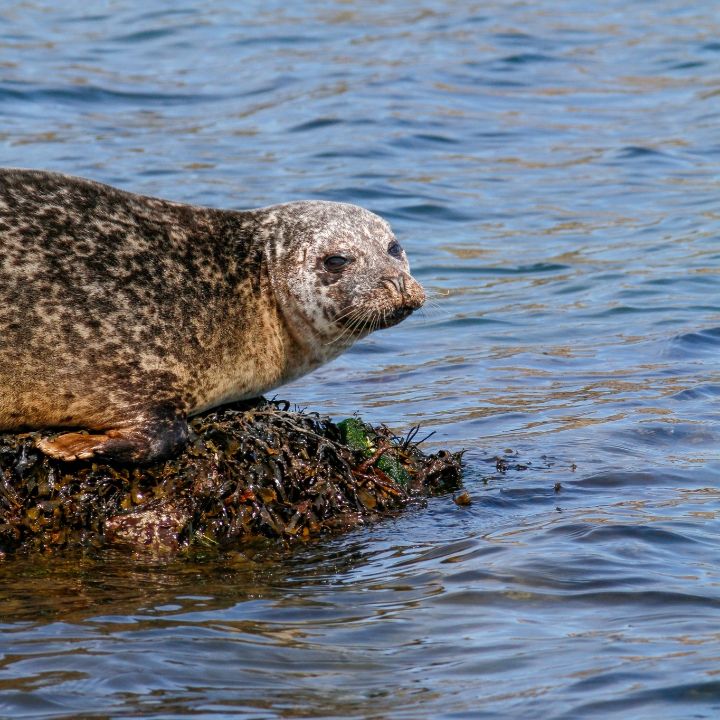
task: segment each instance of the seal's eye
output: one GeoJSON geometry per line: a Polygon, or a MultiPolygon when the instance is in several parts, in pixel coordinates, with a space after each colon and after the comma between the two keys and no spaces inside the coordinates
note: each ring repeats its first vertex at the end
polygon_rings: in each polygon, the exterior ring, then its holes
{"type": "Polygon", "coordinates": [[[388,253],[392,256],[396,258],[401,258],[403,251],[400,245],[396,240],[390,243],[388,249],[388,253]]]}
{"type": "Polygon", "coordinates": [[[339,272],[352,262],[352,258],[338,255],[331,255],[323,259],[323,265],[326,270],[330,272],[339,272]]]}

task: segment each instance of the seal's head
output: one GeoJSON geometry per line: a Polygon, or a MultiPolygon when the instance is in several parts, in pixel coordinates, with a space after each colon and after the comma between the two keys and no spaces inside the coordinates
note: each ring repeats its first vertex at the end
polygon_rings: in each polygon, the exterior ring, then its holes
{"type": "Polygon", "coordinates": [[[275,237],[269,248],[269,269],[282,311],[295,327],[302,326],[325,344],[338,344],[338,351],[371,332],[397,324],[425,302],[425,294],[422,287],[411,275],[406,255],[385,220],[356,205],[323,201],[304,201],[275,206],[266,210],[274,215],[275,237]]]}

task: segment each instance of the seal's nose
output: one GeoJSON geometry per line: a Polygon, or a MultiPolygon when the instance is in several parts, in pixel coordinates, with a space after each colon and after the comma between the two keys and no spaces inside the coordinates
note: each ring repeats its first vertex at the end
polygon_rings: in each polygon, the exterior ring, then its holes
{"type": "Polygon", "coordinates": [[[424,304],[426,297],[423,287],[410,275],[401,276],[402,280],[402,294],[406,304],[414,310],[419,308],[424,304]]]}
{"type": "Polygon", "coordinates": [[[410,275],[406,273],[402,273],[394,276],[382,278],[386,285],[391,286],[398,294],[402,301],[402,306],[407,308],[409,312],[417,309],[423,305],[426,298],[424,290],[420,284],[410,275]]]}
{"type": "Polygon", "coordinates": [[[425,304],[425,291],[422,285],[412,276],[408,275],[410,282],[405,284],[405,288],[415,310],[421,307],[425,304]]]}

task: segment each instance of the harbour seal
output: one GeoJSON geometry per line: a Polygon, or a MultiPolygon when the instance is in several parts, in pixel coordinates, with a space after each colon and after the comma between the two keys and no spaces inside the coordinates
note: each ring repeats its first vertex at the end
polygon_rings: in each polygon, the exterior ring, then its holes
{"type": "Polygon", "coordinates": [[[41,439],[37,446],[50,457],[69,461],[97,456],[122,462],[147,463],[170,456],[187,442],[189,416],[225,403],[255,397],[316,368],[374,330],[395,325],[424,303],[424,289],[411,277],[406,256],[385,220],[355,205],[323,201],[302,201],[244,211],[215,210],[137,195],[95,182],[50,172],[0,169],[0,431],[64,428],[83,429],[41,439]]]}

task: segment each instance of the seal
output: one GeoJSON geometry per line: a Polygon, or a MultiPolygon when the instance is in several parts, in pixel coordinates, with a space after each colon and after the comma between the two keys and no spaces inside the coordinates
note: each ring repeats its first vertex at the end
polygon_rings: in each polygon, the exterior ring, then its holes
{"type": "Polygon", "coordinates": [[[73,430],[38,440],[38,448],[51,457],[68,461],[98,457],[124,462],[146,463],[172,456],[188,439],[187,417],[225,403],[255,397],[308,372],[336,356],[370,332],[395,325],[424,303],[424,290],[410,274],[406,255],[385,220],[362,208],[348,204],[322,201],[302,201],[243,211],[197,207],[134,194],[88,180],[44,171],[0,169],[0,431],[63,429],[73,430]]]}

